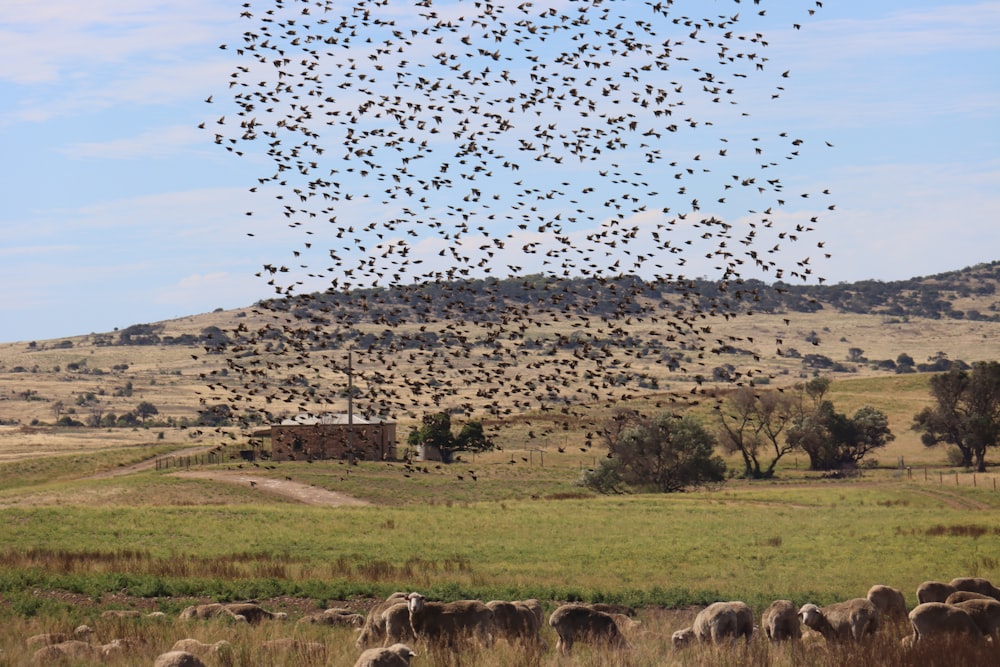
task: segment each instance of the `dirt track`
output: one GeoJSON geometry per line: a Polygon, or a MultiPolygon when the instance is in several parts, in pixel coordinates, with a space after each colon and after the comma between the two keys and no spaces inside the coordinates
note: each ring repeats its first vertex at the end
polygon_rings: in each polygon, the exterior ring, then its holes
{"type": "Polygon", "coordinates": [[[260,476],[241,471],[217,471],[188,471],[172,473],[172,476],[193,479],[204,479],[237,485],[250,486],[263,493],[270,493],[311,505],[330,506],[363,506],[371,503],[344,494],[293,481],[260,476]]]}

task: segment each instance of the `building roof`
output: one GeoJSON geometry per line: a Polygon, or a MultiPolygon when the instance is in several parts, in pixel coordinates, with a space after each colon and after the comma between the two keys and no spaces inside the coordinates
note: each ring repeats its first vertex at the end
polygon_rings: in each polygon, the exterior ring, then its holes
{"type": "MultiPolygon", "coordinates": [[[[313,415],[309,413],[300,413],[294,417],[285,419],[280,422],[280,425],[288,425],[292,426],[299,425],[348,425],[352,421],[347,413],[325,413],[321,415],[313,415]]],[[[388,420],[378,418],[368,419],[356,414],[353,417],[353,424],[372,424],[389,423],[388,420]]]]}

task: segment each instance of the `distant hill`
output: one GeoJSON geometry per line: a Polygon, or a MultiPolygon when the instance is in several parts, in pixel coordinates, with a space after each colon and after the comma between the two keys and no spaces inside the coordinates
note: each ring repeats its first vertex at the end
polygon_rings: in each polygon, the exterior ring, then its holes
{"type": "MultiPolygon", "coordinates": [[[[726,310],[767,314],[827,312],[877,315],[904,321],[914,318],[1000,322],[1000,260],[940,274],[888,282],[868,280],[830,285],[800,285],[749,280],[728,284],[694,278],[671,283],[651,283],[631,276],[553,280],[534,275],[508,279],[477,279],[375,289],[361,289],[347,293],[312,293],[267,302],[267,308],[307,321],[323,315],[320,320],[372,323],[390,327],[407,322],[444,320],[475,312],[482,321],[497,320],[513,310],[526,313],[532,309],[556,307],[564,312],[613,319],[633,314],[621,308],[623,292],[635,296],[637,301],[683,297],[700,300],[705,312],[726,310]]],[[[117,331],[90,335],[94,345],[156,345],[203,346],[210,352],[221,348],[230,340],[226,330],[236,328],[252,307],[154,323],[138,323],[117,331]]]]}

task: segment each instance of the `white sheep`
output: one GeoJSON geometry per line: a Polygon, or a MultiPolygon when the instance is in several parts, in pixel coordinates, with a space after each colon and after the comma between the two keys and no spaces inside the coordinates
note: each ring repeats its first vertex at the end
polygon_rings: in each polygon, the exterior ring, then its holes
{"type": "Polygon", "coordinates": [[[981,638],[983,633],[970,614],[960,607],[946,604],[942,602],[930,602],[920,604],[911,611],[908,616],[913,630],[912,637],[904,638],[904,644],[909,645],[936,637],[960,635],[968,635],[975,638],[981,638]]]}
{"type": "Polygon", "coordinates": [[[972,599],[960,602],[955,605],[963,610],[971,616],[984,635],[989,636],[1000,637],[1000,601],[992,598],[972,599]]]}
{"type": "Polygon", "coordinates": [[[549,625],[554,628],[558,636],[557,648],[560,653],[567,654],[571,652],[574,643],[578,640],[605,645],[616,648],[625,648],[627,644],[613,617],[606,613],[594,609],[585,604],[567,604],[557,608],[549,617],[549,625]]]}
{"type": "Polygon", "coordinates": [[[794,603],[790,600],[784,599],[772,602],[762,614],[761,625],[767,638],[773,642],[780,642],[788,640],[798,640],[802,636],[800,620],[794,603]]]}
{"type": "Polygon", "coordinates": [[[412,657],[418,655],[406,645],[400,642],[389,647],[366,649],[359,657],[355,663],[354,667],[409,667],[412,657]]]}
{"type": "Polygon", "coordinates": [[[856,598],[847,601],[828,605],[822,608],[810,603],[803,605],[799,611],[799,617],[806,626],[822,634],[827,641],[852,639],[860,642],[866,635],[874,634],[879,625],[879,613],[873,603],[866,598],[856,598]]]}
{"type": "Polygon", "coordinates": [[[697,614],[692,626],[673,633],[671,640],[675,649],[680,649],[695,640],[705,643],[721,644],[726,641],[736,641],[742,636],[749,642],[754,632],[754,615],[749,606],[740,601],[724,601],[711,604],[697,614]]]}
{"type": "Polygon", "coordinates": [[[879,611],[880,617],[892,619],[898,621],[904,621],[907,617],[907,608],[904,594],[897,589],[886,585],[876,584],[869,589],[866,595],[867,599],[871,601],[879,611]]]}
{"type": "Polygon", "coordinates": [[[375,605],[369,612],[360,630],[356,643],[357,648],[362,649],[374,646],[383,642],[386,636],[384,621],[382,615],[385,610],[395,604],[406,601],[407,594],[403,592],[394,592],[385,600],[375,605]]]}
{"type": "Polygon", "coordinates": [[[427,602],[425,597],[416,591],[407,595],[411,628],[415,636],[424,640],[453,646],[459,641],[466,638],[474,638],[488,646],[492,645],[495,629],[493,613],[483,602],[476,600],[461,600],[447,603],[439,602],[427,602]]]}
{"type": "Polygon", "coordinates": [[[206,667],[205,663],[195,655],[184,651],[169,651],[158,656],[155,660],[154,667],[206,667]]]}

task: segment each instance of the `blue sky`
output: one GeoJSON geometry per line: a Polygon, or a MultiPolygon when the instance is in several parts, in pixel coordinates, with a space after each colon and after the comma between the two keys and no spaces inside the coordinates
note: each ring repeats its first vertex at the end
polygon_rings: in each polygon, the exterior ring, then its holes
{"type": "MultiPolygon", "coordinates": [[[[96,332],[252,303],[272,293],[255,275],[263,264],[281,262],[302,244],[302,235],[281,223],[277,205],[247,191],[267,167],[257,156],[239,159],[219,148],[198,124],[213,121],[227,93],[227,83],[239,60],[233,49],[246,27],[238,0],[92,0],[6,0],[0,19],[0,141],[3,152],[0,264],[0,341],[40,340],[96,332]]],[[[812,255],[814,269],[830,283],[866,279],[895,280],[947,271],[1000,257],[1000,2],[895,1],[826,3],[814,16],[805,16],[805,3],[766,2],[769,58],[790,72],[778,103],[747,103],[763,128],[788,128],[811,144],[787,176],[789,189],[829,190],[837,210],[824,214],[818,237],[826,248],[812,255]]],[[[345,205],[339,222],[363,224],[373,210],[345,205]]],[[[813,200],[790,202],[787,220],[808,218],[813,200]]],[[[436,257],[442,239],[427,237],[413,251],[436,257]]],[[[748,3],[715,2],[720,11],[755,11],[748,3]]]]}

